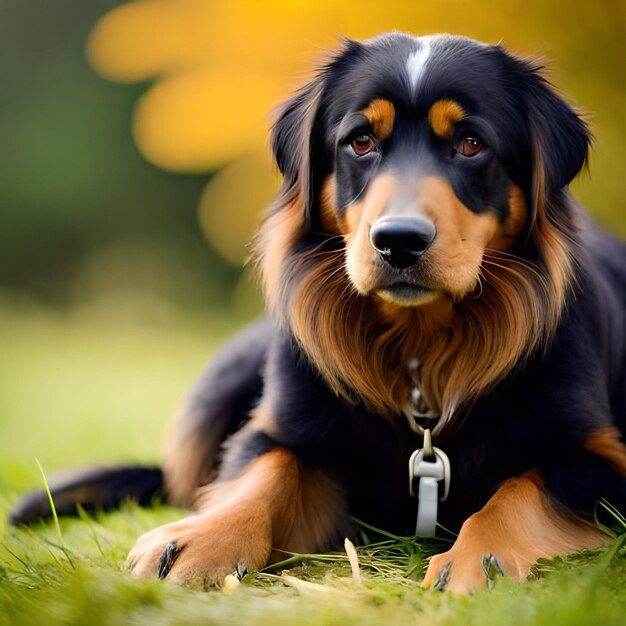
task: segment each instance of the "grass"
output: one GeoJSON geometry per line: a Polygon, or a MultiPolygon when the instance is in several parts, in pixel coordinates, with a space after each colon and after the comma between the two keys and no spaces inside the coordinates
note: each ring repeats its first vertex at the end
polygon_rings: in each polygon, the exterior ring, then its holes
{"type": "Polygon", "coordinates": [[[200,322],[175,316],[167,323],[147,328],[125,323],[110,324],[92,316],[57,317],[30,310],[16,310],[0,307],[0,328],[3,359],[0,371],[0,624],[227,624],[292,625],[376,624],[471,625],[621,625],[626,623],[626,553],[624,524],[605,504],[598,509],[599,522],[610,528],[616,538],[610,547],[537,563],[525,586],[498,577],[492,590],[461,597],[422,590],[419,584],[428,556],[446,546],[440,541],[421,541],[391,536],[375,537],[371,529],[363,527],[364,536],[375,542],[358,549],[363,585],[354,582],[347,554],[287,555],[282,563],[247,577],[232,593],[189,591],[161,581],[133,579],[125,570],[125,557],[138,535],[158,525],[178,519],[184,512],[166,506],[143,510],[131,505],[111,514],[72,520],[60,519],[58,530],[52,522],[27,529],[8,528],[5,521],[11,507],[25,490],[44,485],[35,457],[40,460],[46,476],[61,468],[90,462],[157,461],[167,417],[216,344],[232,330],[228,325],[210,320],[200,322]]]}

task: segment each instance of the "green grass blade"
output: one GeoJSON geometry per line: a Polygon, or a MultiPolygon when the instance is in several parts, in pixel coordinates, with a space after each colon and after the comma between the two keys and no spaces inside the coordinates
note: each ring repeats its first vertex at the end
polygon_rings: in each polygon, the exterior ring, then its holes
{"type": "Polygon", "coordinates": [[[45,473],[42,466],[37,458],[35,460],[37,464],[41,474],[44,485],[44,488],[47,494],[52,513],[53,519],[60,545],[65,546],[59,521],[55,506],[49,486],[45,473]]]}

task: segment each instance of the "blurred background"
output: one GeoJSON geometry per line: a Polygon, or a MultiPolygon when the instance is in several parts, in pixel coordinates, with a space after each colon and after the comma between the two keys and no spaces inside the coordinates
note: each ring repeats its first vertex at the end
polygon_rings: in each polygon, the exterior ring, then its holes
{"type": "Polygon", "coordinates": [[[140,0],[122,3],[109,0],[1,0],[0,5],[0,389],[0,489],[18,488],[35,480],[37,456],[47,470],[88,461],[157,460],[167,418],[213,349],[261,310],[260,297],[243,263],[260,212],[278,186],[277,176],[267,156],[267,134],[272,107],[306,79],[322,49],[336,44],[338,34],[362,39],[393,28],[419,34],[450,32],[504,44],[517,53],[544,56],[552,79],[571,101],[587,112],[596,137],[589,170],[572,187],[579,198],[608,230],[626,237],[626,175],[626,4],[621,0],[573,1],[507,0],[355,1],[140,0]]]}

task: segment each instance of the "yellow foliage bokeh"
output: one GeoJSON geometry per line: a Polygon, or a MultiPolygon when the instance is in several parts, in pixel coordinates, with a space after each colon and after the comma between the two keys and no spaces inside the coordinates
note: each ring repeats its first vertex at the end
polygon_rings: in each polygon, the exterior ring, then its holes
{"type": "Polygon", "coordinates": [[[261,151],[246,155],[226,165],[206,187],[200,199],[200,223],[205,236],[222,256],[234,264],[240,263],[250,252],[248,244],[255,232],[260,209],[271,201],[279,186],[278,175],[271,165],[269,155],[261,151]]]}

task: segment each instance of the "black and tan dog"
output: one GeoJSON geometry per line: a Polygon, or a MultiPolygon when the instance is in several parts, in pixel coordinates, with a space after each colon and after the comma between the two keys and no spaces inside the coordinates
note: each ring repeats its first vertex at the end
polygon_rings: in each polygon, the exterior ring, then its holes
{"type": "MultiPolygon", "coordinates": [[[[220,352],[189,395],[169,434],[163,470],[131,469],[93,471],[53,489],[60,511],[71,512],[77,502],[108,508],[129,495],[146,501],[163,481],[168,502],[196,505],[195,514],[142,536],[128,558],[134,573],[205,586],[217,583],[238,568],[262,568],[272,557],[272,548],[309,552],[330,548],[351,531],[351,514],[402,535],[413,533],[417,504],[407,489],[407,463],[411,452],[423,444],[415,423],[418,408],[432,415],[434,442],[450,456],[452,474],[449,498],[441,505],[440,522],[461,532],[451,550],[432,559],[424,583],[430,586],[445,567],[447,588],[462,591],[484,585],[483,557],[494,554],[507,574],[523,580],[535,559],[602,544],[607,540],[591,523],[595,500],[604,497],[618,507],[626,505],[626,450],[620,436],[626,427],[626,247],[602,234],[574,202],[566,187],[584,165],[590,140],[589,128],[543,78],[539,67],[492,46],[459,37],[388,34],[363,43],[348,41],[281,110],[273,132],[273,151],[284,181],[256,240],[256,255],[271,317],[245,330],[220,352]]],[[[49,513],[41,493],[25,500],[12,517],[16,523],[49,513]]]]}

